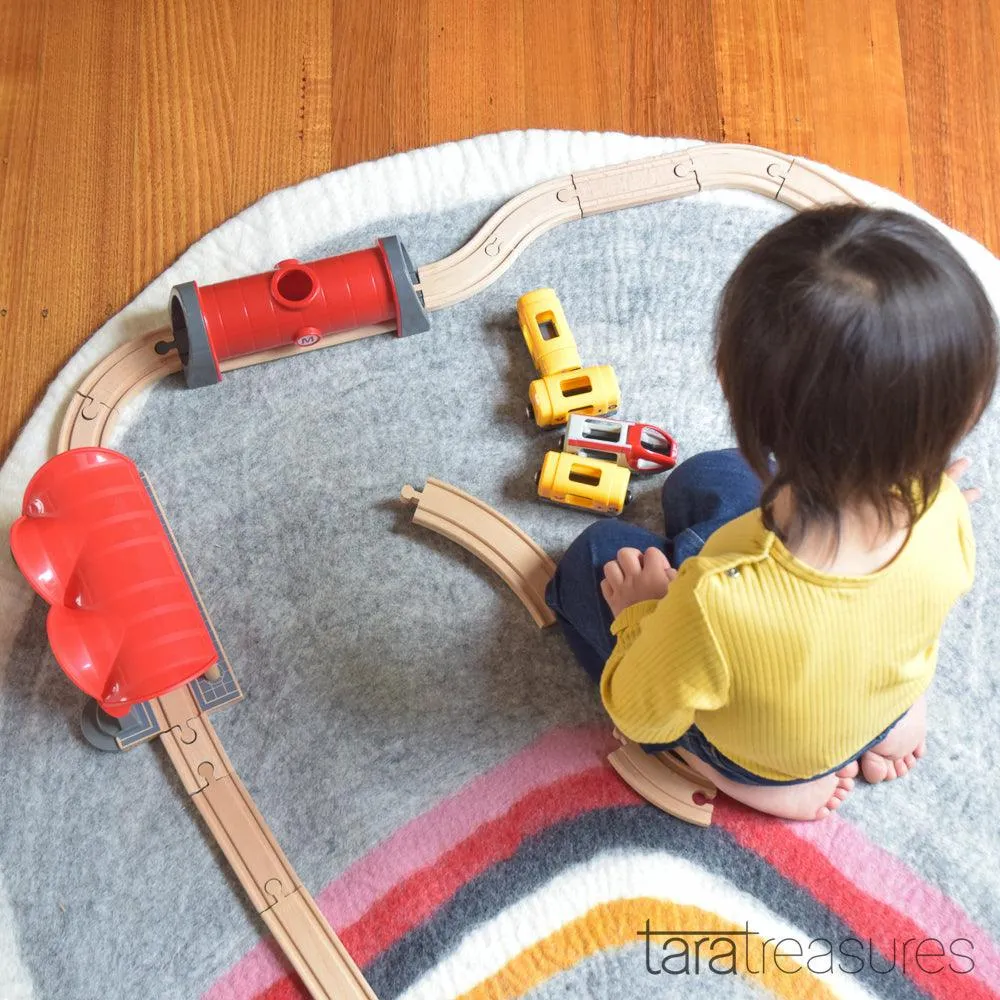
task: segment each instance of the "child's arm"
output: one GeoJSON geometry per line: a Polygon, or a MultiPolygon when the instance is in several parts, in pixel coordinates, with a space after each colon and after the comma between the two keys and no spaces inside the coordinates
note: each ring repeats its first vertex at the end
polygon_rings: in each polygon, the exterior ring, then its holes
{"type": "MultiPolygon", "coordinates": [[[[624,567],[617,561],[623,577],[619,583],[610,563],[606,571],[612,578],[608,589],[602,588],[616,617],[611,630],[619,639],[602,675],[601,692],[604,705],[620,732],[631,740],[644,743],[665,743],[677,739],[691,726],[696,711],[708,711],[720,708],[728,698],[729,672],[711,630],[695,588],[699,573],[688,571],[688,563],[666,584],[667,596],[659,601],[648,599],[656,576],[628,556],[624,567]],[[622,605],[627,596],[639,595],[636,603],[622,605]]],[[[650,559],[647,551],[642,563],[650,559]]]]}

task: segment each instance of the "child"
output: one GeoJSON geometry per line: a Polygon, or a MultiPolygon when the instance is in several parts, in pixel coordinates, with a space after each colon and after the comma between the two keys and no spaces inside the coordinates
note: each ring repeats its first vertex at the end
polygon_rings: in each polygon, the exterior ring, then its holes
{"type": "Polygon", "coordinates": [[[717,321],[715,361],[740,450],[699,454],[674,469],[663,489],[666,540],[636,526],[608,520],[594,523],[570,546],[546,594],[578,659],[599,684],[605,706],[620,733],[651,751],[671,748],[728,795],[764,812],[792,819],[820,819],[844,800],[859,769],[870,783],[903,776],[924,750],[926,690],[933,676],[941,627],[952,604],[973,584],[974,548],[968,506],[979,495],[954,483],[969,465],[963,458],[948,467],[952,450],[979,419],[993,392],[997,369],[997,322],[980,284],[944,237],[909,214],[856,207],[830,207],[799,214],[762,237],[740,264],[724,290],[717,321]]]}

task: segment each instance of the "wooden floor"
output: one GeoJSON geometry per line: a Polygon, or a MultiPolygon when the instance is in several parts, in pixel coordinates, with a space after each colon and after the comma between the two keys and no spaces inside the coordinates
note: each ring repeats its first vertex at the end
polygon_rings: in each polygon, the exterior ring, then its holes
{"type": "Polygon", "coordinates": [[[897,190],[1000,252],[1000,0],[390,0],[105,0],[0,0],[0,458],[48,381],[85,338],[199,236],[275,187],[364,159],[480,133],[530,127],[613,130],[753,143],[819,159],[897,190]]]}

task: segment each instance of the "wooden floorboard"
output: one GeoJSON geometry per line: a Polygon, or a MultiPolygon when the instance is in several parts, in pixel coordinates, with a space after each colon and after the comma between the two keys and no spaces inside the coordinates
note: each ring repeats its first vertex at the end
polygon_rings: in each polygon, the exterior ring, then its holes
{"type": "Polygon", "coordinates": [[[201,235],[274,188],[365,159],[485,132],[539,127],[617,130],[761,144],[819,159],[899,191],[996,250],[1000,249],[1000,0],[476,0],[240,0],[126,0],[113,4],[81,4],[71,0],[0,0],[0,457],[52,376],[88,335],[201,235]]]}

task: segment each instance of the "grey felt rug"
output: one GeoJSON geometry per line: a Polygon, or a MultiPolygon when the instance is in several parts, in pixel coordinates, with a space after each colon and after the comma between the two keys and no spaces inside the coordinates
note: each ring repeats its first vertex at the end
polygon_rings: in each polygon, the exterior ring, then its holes
{"type": "MultiPolygon", "coordinates": [[[[621,383],[624,415],[661,424],[676,436],[684,455],[733,443],[710,363],[712,313],[720,288],[743,252],[789,210],[748,195],[738,199],[700,197],[584,220],[552,232],[530,247],[506,275],[467,303],[434,314],[432,332],[405,339],[381,337],[229,374],[218,387],[188,392],[179,378],[158,385],[115,443],[149,475],[248,697],[213,717],[229,755],[295,867],[381,997],[628,997],[724,995],[990,996],[1000,982],[998,836],[997,581],[1000,553],[996,451],[1000,425],[995,404],[964,446],[986,495],[973,513],[980,554],[976,587],[949,618],[931,698],[929,754],[906,782],[855,792],[836,819],[809,827],[766,820],[724,802],[710,831],[692,829],[639,802],[602,763],[610,739],[597,697],[555,630],[540,631],[504,584],[460,548],[411,525],[398,490],[435,475],[494,505],[557,557],[590,517],[538,502],[533,477],[560,435],[539,431],[523,414],[532,367],[515,321],[517,295],[544,284],[558,290],[585,363],[613,365],[621,383]],[[802,968],[810,993],[752,973],[666,975],[637,937],[646,921],[751,929],[761,938],[863,942],[863,961],[802,968]],[[942,939],[953,968],[930,974],[903,956],[905,939],[942,939]]],[[[0,997],[297,997],[302,989],[272,947],[157,746],[115,757],[97,754],[77,734],[81,695],[62,677],[46,648],[44,605],[36,601],[16,623],[0,698],[0,866],[6,927],[0,942],[0,997]]],[[[421,213],[376,215],[331,239],[281,247],[306,258],[372,245],[377,236],[398,232],[418,264],[440,258],[468,238],[503,196],[421,213]]],[[[639,482],[625,518],[658,530],[659,477],[639,482]]],[[[502,137],[506,159],[516,158],[523,138],[502,137]]]]}

